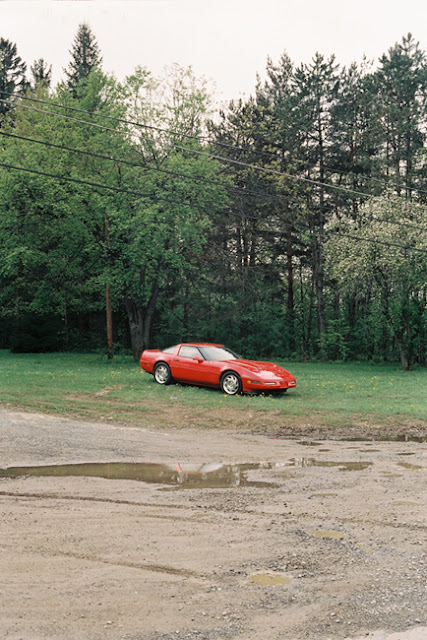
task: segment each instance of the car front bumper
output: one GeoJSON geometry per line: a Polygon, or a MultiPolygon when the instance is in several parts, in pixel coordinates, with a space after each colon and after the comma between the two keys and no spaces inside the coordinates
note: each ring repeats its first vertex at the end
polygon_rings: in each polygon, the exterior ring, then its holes
{"type": "Polygon", "coordinates": [[[295,380],[278,379],[274,380],[267,380],[265,381],[248,378],[244,380],[243,385],[244,390],[252,392],[265,392],[282,390],[286,390],[289,388],[293,388],[297,386],[297,384],[295,380]]]}

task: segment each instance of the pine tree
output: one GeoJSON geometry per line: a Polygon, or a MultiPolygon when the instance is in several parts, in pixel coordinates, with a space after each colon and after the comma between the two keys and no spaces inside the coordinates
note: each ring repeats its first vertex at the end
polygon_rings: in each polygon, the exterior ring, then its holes
{"type": "Polygon", "coordinates": [[[52,75],[52,65],[48,66],[47,62],[42,58],[39,59],[34,61],[34,62],[30,69],[32,76],[32,86],[34,89],[38,86],[42,85],[46,87],[50,87],[51,83],[52,75]]]}
{"type": "Polygon", "coordinates": [[[8,40],[0,38],[0,99],[7,102],[0,102],[0,121],[5,114],[10,110],[11,94],[16,93],[22,93],[27,88],[28,84],[25,77],[26,69],[26,65],[17,54],[17,48],[15,44],[8,40]]]}
{"type": "Polygon", "coordinates": [[[93,69],[100,67],[102,60],[98,43],[90,28],[86,23],[80,24],[76,35],[74,39],[73,46],[70,52],[72,59],[67,69],[64,70],[67,78],[67,86],[74,97],[77,97],[77,88],[80,83],[84,83],[93,69]]]}
{"type": "Polygon", "coordinates": [[[419,43],[414,40],[410,33],[395,45],[380,60],[381,65],[376,75],[378,93],[382,106],[382,116],[380,120],[385,140],[385,163],[386,175],[395,182],[404,184],[408,188],[407,195],[411,195],[411,187],[416,186],[418,182],[417,175],[424,149],[425,139],[425,126],[427,114],[427,60],[425,52],[420,49],[419,43]]]}

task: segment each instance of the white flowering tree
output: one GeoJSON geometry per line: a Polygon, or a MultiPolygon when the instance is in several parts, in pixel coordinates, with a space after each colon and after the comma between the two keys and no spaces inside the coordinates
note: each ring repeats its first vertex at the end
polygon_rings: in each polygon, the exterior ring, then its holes
{"type": "Polygon", "coordinates": [[[403,369],[408,370],[415,357],[425,364],[427,336],[427,206],[392,195],[372,199],[365,207],[356,222],[347,220],[338,222],[335,233],[331,234],[327,250],[328,267],[340,290],[354,296],[375,301],[375,308],[385,321],[398,351],[403,369]]]}

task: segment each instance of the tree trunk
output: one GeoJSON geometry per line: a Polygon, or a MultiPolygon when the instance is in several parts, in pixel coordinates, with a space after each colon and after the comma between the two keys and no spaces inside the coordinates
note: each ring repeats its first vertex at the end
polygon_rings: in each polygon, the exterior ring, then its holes
{"type": "Polygon", "coordinates": [[[287,252],[287,281],[288,285],[287,300],[288,324],[289,330],[289,349],[293,352],[295,348],[295,334],[294,311],[294,283],[293,260],[293,253],[292,230],[290,222],[287,228],[286,246],[287,252]]]}
{"type": "Polygon", "coordinates": [[[134,358],[137,362],[144,348],[144,323],[143,316],[144,318],[143,308],[140,299],[136,300],[126,296],[125,301],[125,306],[128,317],[130,339],[131,341],[131,347],[134,358]]]}
{"type": "Polygon", "coordinates": [[[312,274],[309,301],[309,309],[307,327],[307,352],[306,354],[308,358],[313,351],[312,344],[312,336],[313,314],[314,307],[315,289],[315,275],[313,269],[312,274]]]}
{"type": "Polygon", "coordinates": [[[153,283],[150,299],[146,308],[144,323],[143,338],[143,348],[147,348],[149,344],[150,340],[150,336],[151,330],[152,320],[156,307],[157,300],[159,291],[159,286],[157,280],[153,283]]]}
{"type": "Polygon", "coordinates": [[[323,185],[325,180],[324,155],[324,136],[322,116],[322,106],[320,100],[318,100],[317,109],[318,131],[319,171],[319,179],[321,184],[319,196],[319,210],[317,218],[317,229],[315,229],[314,259],[315,281],[317,305],[320,348],[320,354],[321,358],[326,358],[324,346],[324,337],[326,333],[325,308],[324,297],[324,270],[323,247],[323,235],[325,223],[325,194],[323,185]]]}
{"type": "Polygon", "coordinates": [[[408,352],[405,348],[403,344],[400,340],[398,340],[398,344],[400,353],[400,359],[403,371],[408,371],[410,367],[410,361],[408,352]]]}
{"type": "Polygon", "coordinates": [[[112,317],[111,294],[111,289],[109,283],[106,286],[106,314],[107,336],[107,355],[109,360],[113,359],[113,336],[112,317]]]}
{"type": "MultiPolygon", "coordinates": [[[[326,332],[324,293],[324,275],[323,252],[322,241],[319,235],[314,235],[313,244],[313,263],[314,281],[317,304],[318,325],[320,345],[320,353],[321,357],[324,357],[323,339],[326,332]]],[[[317,233],[320,233],[320,228],[317,233]]]]}
{"type": "Polygon", "coordinates": [[[129,331],[133,356],[136,361],[139,361],[142,351],[149,346],[152,318],[155,311],[157,299],[159,291],[159,286],[157,280],[153,284],[149,301],[145,309],[140,298],[135,299],[130,297],[125,297],[125,307],[127,312],[129,325],[129,331]]]}

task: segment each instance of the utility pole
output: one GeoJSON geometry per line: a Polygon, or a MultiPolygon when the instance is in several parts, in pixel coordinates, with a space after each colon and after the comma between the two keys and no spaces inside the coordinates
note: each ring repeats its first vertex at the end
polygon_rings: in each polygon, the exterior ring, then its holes
{"type": "MultiPolygon", "coordinates": [[[[113,333],[112,318],[111,295],[111,289],[110,284],[106,283],[106,315],[107,337],[107,352],[109,360],[113,359],[113,333]]],[[[105,237],[107,249],[107,259],[108,265],[110,262],[110,258],[109,254],[110,250],[110,243],[109,222],[108,215],[105,218],[105,237]]]]}

